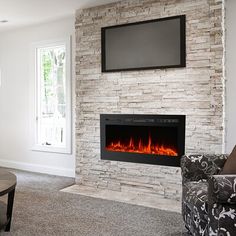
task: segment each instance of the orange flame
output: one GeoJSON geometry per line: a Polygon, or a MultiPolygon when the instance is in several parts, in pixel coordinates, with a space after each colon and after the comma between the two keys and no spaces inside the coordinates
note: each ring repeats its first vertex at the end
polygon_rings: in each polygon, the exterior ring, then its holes
{"type": "Polygon", "coordinates": [[[133,138],[131,137],[128,144],[125,144],[120,141],[120,140],[114,143],[115,142],[111,142],[106,148],[106,150],[110,151],[119,152],[140,153],[149,154],[163,155],[172,156],[178,156],[178,154],[176,150],[170,147],[164,146],[165,145],[153,144],[152,141],[151,137],[149,134],[148,144],[145,145],[140,138],[138,145],[135,145],[133,138]]]}

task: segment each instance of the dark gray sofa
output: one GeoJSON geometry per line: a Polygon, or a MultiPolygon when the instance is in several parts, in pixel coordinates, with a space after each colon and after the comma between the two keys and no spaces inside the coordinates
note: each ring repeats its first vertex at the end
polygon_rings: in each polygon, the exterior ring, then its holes
{"type": "Polygon", "coordinates": [[[218,175],[223,167],[228,155],[190,155],[181,157],[181,166],[183,182],[182,205],[182,212],[185,225],[188,230],[192,235],[197,236],[201,235],[208,236],[236,236],[236,175],[218,175]]]}

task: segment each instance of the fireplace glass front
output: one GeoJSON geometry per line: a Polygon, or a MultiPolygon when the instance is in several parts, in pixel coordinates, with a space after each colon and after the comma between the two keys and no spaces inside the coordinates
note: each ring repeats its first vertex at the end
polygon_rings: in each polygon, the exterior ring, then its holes
{"type": "Polygon", "coordinates": [[[180,162],[180,157],[184,154],[185,134],[185,116],[149,115],[101,115],[101,159],[132,162],[140,163],[165,165],[172,166],[179,166],[180,162]]]}

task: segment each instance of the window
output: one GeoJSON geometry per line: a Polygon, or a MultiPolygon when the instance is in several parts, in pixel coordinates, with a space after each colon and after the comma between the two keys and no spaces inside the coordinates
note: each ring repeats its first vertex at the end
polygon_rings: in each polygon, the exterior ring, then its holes
{"type": "Polygon", "coordinates": [[[34,131],[34,140],[33,149],[44,151],[54,152],[71,153],[71,99],[70,82],[71,84],[70,75],[70,44],[67,40],[50,43],[42,43],[34,46],[35,62],[35,72],[34,109],[34,123],[33,127],[34,131]]]}

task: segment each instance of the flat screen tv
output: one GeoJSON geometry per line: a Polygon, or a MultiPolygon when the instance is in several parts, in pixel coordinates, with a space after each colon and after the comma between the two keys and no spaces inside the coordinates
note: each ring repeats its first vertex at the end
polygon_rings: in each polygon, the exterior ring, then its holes
{"type": "Polygon", "coordinates": [[[185,15],[180,15],[171,17],[152,20],[133,23],[113,26],[105,27],[101,29],[102,37],[102,72],[111,72],[133,70],[155,69],[162,68],[168,68],[185,67],[186,63],[185,31],[185,15]]]}

